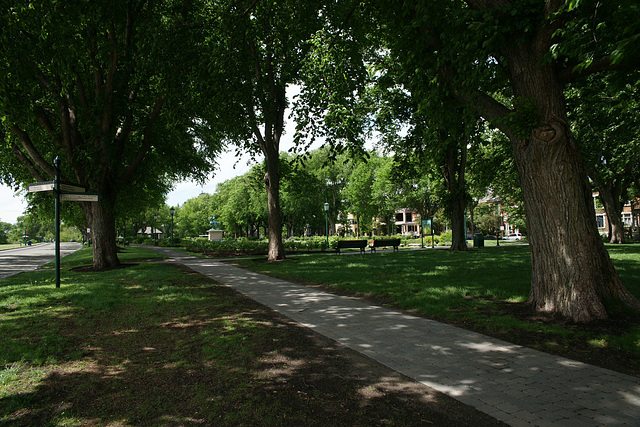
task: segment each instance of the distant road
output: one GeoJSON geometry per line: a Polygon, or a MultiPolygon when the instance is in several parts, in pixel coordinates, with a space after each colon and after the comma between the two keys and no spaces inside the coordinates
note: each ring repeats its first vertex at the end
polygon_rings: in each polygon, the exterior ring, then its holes
{"type": "MultiPolygon", "coordinates": [[[[55,257],[55,243],[45,243],[41,244],[0,251],[0,279],[25,271],[30,271],[35,270],[48,263],[54,261],[55,257]]],[[[65,242],[61,242],[60,247],[60,256],[62,257],[76,251],[82,247],[81,243],[65,242]]]]}

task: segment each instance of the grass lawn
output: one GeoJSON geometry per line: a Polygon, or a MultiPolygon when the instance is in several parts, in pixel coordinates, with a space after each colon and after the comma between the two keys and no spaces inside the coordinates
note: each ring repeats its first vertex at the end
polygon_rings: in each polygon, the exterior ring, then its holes
{"type": "Polygon", "coordinates": [[[292,324],[270,310],[209,279],[178,266],[153,262],[158,253],[130,246],[120,256],[124,268],[98,273],[79,268],[91,264],[91,251],[85,248],[62,259],[62,287],[55,290],[53,271],[30,272],[0,280],[0,424],[23,425],[197,425],[363,425],[499,425],[495,420],[469,407],[403,377],[304,328],[292,324]]]}
{"type": "MultiPolygon", "coordinates": [[[[333,291],[369,298],[375,302],[498,337],[506,340],[634,375],[640,377],[640,316],[621,313],[608,321],[577,325],[557,317],[540,315],[531,311],[525,303],[530,289],[530,254],[528,246],[511,245],[467,252],[453,252],[446,250],[406,251],[359,255],[316,255],[298,256],[284,262],[274,263],[254,262],[250,260],[234,261],[240,266],[283,278],[324,285],[333,291]]],[[[607,246],[625,286],[640,299],[640,245],[607,246]]]]}

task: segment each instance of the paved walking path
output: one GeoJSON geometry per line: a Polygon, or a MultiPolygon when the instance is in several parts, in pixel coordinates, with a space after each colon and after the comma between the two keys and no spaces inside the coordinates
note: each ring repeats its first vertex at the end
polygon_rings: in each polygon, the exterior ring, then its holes
{"type": "Polygon", "coordinates": [[[240,269],[215,260],[198,258],[165,249],[156,249],[171,256],[169,261],[183,264],[222,283],[283,314],[297,322],[339,342],[405,375],[455,398],[513,426],[640,426],[640,379],[597,367],[540,352],[423,318],[415,317],[372,305],[353,298],[339,296],[312,288],[240,269]]]}

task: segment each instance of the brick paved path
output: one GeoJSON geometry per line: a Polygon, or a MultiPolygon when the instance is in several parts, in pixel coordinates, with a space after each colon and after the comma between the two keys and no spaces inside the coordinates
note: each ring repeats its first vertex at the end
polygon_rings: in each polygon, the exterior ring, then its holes
{"type": "Polygon", "coordinates": [[[215,260],[197,258],[164,249],[157,249],[172,256],[171,262],[181,263],[234,289],[306,326],[403,374],[455,398],[513,426],[640,426],[640,378],[630,376],[540,352],[452,326],[370,305],[356,299],[340,296],[240,269],[215,260]]]}

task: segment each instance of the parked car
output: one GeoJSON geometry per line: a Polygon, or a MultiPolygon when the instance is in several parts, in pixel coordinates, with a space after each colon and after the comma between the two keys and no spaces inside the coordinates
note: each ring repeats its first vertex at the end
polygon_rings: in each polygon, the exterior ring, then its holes
{"type": "Polygon", "coordinates": [[[522,240],[523,236],[521,233],[513,233],[503,237],[502,241],[503,240],[505,240],[509,241],[509,240],[513,241],[518,240],[522,240]]]}

